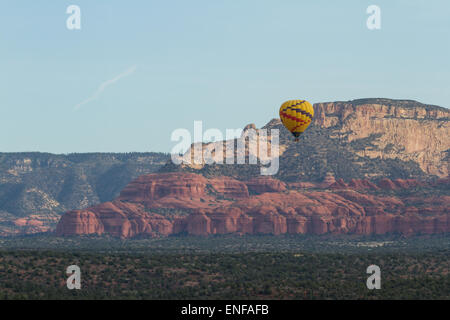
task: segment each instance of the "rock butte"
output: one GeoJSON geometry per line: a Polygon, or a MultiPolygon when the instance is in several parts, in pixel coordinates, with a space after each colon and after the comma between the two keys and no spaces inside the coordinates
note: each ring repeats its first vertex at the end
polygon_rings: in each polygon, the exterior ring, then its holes
{"type": "Polygon", "coordinates": [[[315,122],[322,127],[329,128],[338,125],[340,134],[352,133],[346,137],[349,142],[370,136],[372,133],[381,135],[377,140],[377,149],[367,148],[359,152],[361,156],[372,158],[388,158],[417,162],[424,172],[441,177],[449,176],[449,164],[446,160],[447,152],[450,148],[450,127],[449,123],[450,111],[442,107],[428,106],[410,100],[393,100],[379,98],[381,99],[363,99],[346,102],[319,103],[314,105],[315,113],[315,122]],[[388,148],[391,144],[395,145],[395,151],[388,148]]]}
{"type": "MultiPolygon", "coordinates": [[[[415,101],[405,100],[396,100],[380,98],[374,98],[340,102],[318,103],[314,105],[315,115],[313,120],[314,124],[332,131],[334,136],[339,136],[342,141],[350,142],[368,138],[374,135],[378,136],[372,146],[368,145],[353,151],[358,155],[365,158],[398,159],[404,161],[411,161],[417,163],[423,172],[443,178],[448,176],[449,172],[448,150],[450,149],[450,122],[450,110],[441,107],[425,105],[415,101]]],[[[269,128],[281,123],[279,119],[273,119],[264,127],[269,128]]],[[[280,144],[280,156],[286,150],[288,146],[280,144]]],[[[188,150],[185,155],[189,159],[192,155],[193,150],[188,150]]],[[[196,169],[200,169],[203,165],[190,166],[196,169]]],[[[253,124],[243,129],[256,128],[253,124]]],[[[206,144],[203,148],[208,149],[211,144],[206,144]]]]}
{"type": "Polygon", "coordinates": [[[450,197],[445,195],[428,197],[411,195],[402,197],[391,195],[392,190],[403,190],[420,186],[446,188],[450,186],[448,178],[441,179],[432,184],[413,180],[397,180],[381,179],[377,185],[367,180],[336,181],[328,176],[322,184],[310,184],[304,188],[298,184],[287,184],[272,178],[262,177],[246,181],[239,181],[226,176],[208,179],[196,173],[179,173],[150,174],[142,176],[130,183],[114,201],[104,203],[82,210],[69,211],[63,215],[56,228],[56,234],[62,236],[94,234],[107,234],[118,237],[125,238],[140,236],[164,236],[182,233],[192,235],[231,234],[348,234],[374,234],[399,233],[407,235],[444,233],[450,231],[449,217],[450,213],[450,197]]]}
{"type": "MultiPolygon", "coordinates": [[[[369,224],[364,233],[390,232],[395,229],[405,233],[419,233],[421,226],[409,227],[400,224],[415,224],[407,219],[417,219],[427,221],[423,226],[433,219],[448,218],[448,213],[441,213],[449,204],[450,110],[409,100],[372,98],[321,103],[314,104],[315,114],[314,123],[308,130],[315,133],[310,140],[319,139],[322,143],[305,155],[285,137],[291,133],[284,132],[279,119],[273,119],[262,128],[280,129],[280,169],[277,177],[284,181],[256,178],[250,167],[204,167],[203,163],[193,168],[187,164],[180,167],[172,166],[165,157],[150,154],[128,155],[65,155],[1,154],[0,160],[3,170],[0,174],[0,236],[52,231],[63,212],[74,208],[87,209],[65,214],[60,225],[72,223],[67,218],[73,214],[73,227],[58,227],[58,232],[70,234],[89,233],[109,233],[124,237],[130,237],[141,234],[148,235],[169,234],[179,232],[192,233],[259,232],[268,230],[268,222],[260,223],[262,216],[281,225],[271,229],[292,232],[317,232],[315,225],[326,222],[326,232],[345,233],[362,232],[360,225],[369,224]],[[304,207],[300,195],[313,196],[313,192],[323,192],[337,200],[345,195],[347,201],[363,206],[363,215],[359,218],[344,215],[343,209],[319,199],[314,206],[304,207]],[[151,178],[144,176],[123,188],[133,178],[156,171],[163,172],[183,171],[237,177],[244,182],[225,177],[210,179],[194,175],[158,175],[151,178]],[[264,198],[269,199],[268,194],[277,195],[280,203],[268,215],[262,215],[265,211],[247,207],[264,198]],[[384,194],[404,204],[393,207],[369,205],[370,200],[382,202],[384,194]],[[345,226],[330,221],[330,215],[323,212],[322,206],[337,212],[333,216],[345,216],[345,226]],[[405,197],[403,190],[427,189],[426,195],[416,192],[414,197],[405,197]],[[123,215],[124,230],[107,223],[123,215]],[[367,198],[364,205],[354,196],[350,200],[348,190],[352,190],[367,198]],[[282,198],[298,199],[296,204],[284,205],[282,198]],[[382,226],[382,220],[397,221],[395,226],[382,226]],[[287,219],[284,207],[290,207],[294,217],[287,219]],[[413,179],[396,180],[392,181],[383,177],[408,177],[413,179]],[[308,161],[297,161],[315,155],[310,168],[308,161]],[[431,181],[440,178],[435,187],[421,180],[431,181]],[[438,196],[432,198],[433,188],[439,189],[438,196]],[[111,216],[106,222],[102,212],[106,212],[111,216]],[[349,163],[348,169],[340,169],[341,164],[349,163]],[[223,217],[235,214],[235,221],[223,217]],[[108,204],[94,205],[115,198],[108,204]],[[325,172],[333,173],[322,179],[325,172]],[[194,220],[205,227],[195,226],[194,220]],[[240,230],[233,223],[242,225],[240,230]],[[99,166],[105,170],[94,170],[99,166]]],[[[439,227],[427,227],[428,232],[437,232],[443,228],[439,227]]],[[[245,129],[256,129],[256,125],[248,125],[245,129]]],[[[203,148],[212,149],[212,144],[205,144],[203,148]]],[[[192,149],[185,154],[189,159],[192,149]]]]}

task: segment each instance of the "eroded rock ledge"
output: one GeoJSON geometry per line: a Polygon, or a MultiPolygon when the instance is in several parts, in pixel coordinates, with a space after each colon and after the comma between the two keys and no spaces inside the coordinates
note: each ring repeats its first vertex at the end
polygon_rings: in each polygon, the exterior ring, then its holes
{"type": "Polygon", "coordinates": [[[407,235],[444,233],[450,231],[449,219],[450,213],[450,197],[439,191],[450,188],[450,178],[440,179],[433,183],[410,180],[396,180],[382,179],[376,184],[367,180],[336,181],[329,176],[321,183],[300,183],[286,184],[276,179],[263,177],[246,181],[240,181],[227,177],[209,179],[193,173],[165,173],[145,175],[140,177],[129,184],[114,201],[101,204],[82,210],[69,211],[63,215],[56,228],[56,234],[62,236],[96,234],[107,234],[123,238],[129,238],[139,236],[163,236],[182,233],[194,235],[227,234],[322,234],[326,233],[339,234],[374,234],[399,233],[407,235]],[[422,189],[435,191],[426,196],[422,193],[422,189]]]}

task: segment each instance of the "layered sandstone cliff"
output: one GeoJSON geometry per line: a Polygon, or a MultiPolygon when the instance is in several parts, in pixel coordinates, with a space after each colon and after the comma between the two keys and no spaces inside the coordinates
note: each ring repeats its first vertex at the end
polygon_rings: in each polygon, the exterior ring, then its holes
{"type": "MultiPolygon", "coordinates": [[[[279,129],[279,169],[271,178],[261,178],[261,162],[270,162],[275,139],[253,125],[245,126],[243,135],[235,140],[194,145],[183,157],[185,164],[175,165],[163,154],[76,154],[67,156],[43,154],[0,154],[0,236],[29,233],[45,232],[53,230],[61,214],[74,208],[85,209],[71,212],[92,212],[84,218],[89,233],[97,228],[90,225],[93,220],[102,222],[93,204],[108,201],[114,204],[114,212],[123,212],[122,203],[133,203],[146,212],[140,219],[145,221],[158,213],[173,226],[173,232],[194,232],[197,227],[192,221],[199,221],[205,226],[212,225],[213,230],[205,229],[204,233],[214,233],[214,222],[209,221],[215,208],[220,208],[226,226],[233,225],[224,213],[227,208],[269,193],[276,193],[281,197],[294,191],[305,192],[328,192],[337,196],[342,190],[352,189],[371,198],[390,192],[396,197],[404,198],[403,190],[420,189],[433,190],[440,187],[431,185],[436,178],[441,177],[441,186],[447,185],[450,161],[450,110],[407,100],[381,99],[377,98],[340,102],[318,103],[314,105],[315,115],[314,121],[297,143],[293,141],[292,135],[283,127],[279,119],[273,119],[261,129],[279,129]],[[220,164],[206,164],[203,158],[197,159],[198,163],[191,162],[195,146],[209,155],[220,164]],[[253,131],[259,139],[256,148],[249,148],[247,138],[253,131]],[[227,164],[226,146],[236,145],[231,163],[227,164]],[[185,172],[181,175],[170,175],[145,176],[157,170],[161,172],[185,172]],[[234,164],[239,158],[245,158],[245,165],[234,164]],[[249,164],[251,158],[257,158],[257,164],[249,164]],[[244,150],[238,150],[238,144],[247,146],[244,150]],[[187,220],[189,213],[193,215],[189,224],[187,220]],[[261,147],[265,147],[266,153],[260,154],[261,147]]],[[[246,213],[235,217],[245,226],[244,230],[254,230],[252,216],[246,213]]],[[[128,236],[141,235],[141,227],[131,228],[128,236]]],[[[435,212],[432,207],[418,208],[419,212],[435,212]]],[[[428,195],[418,192],[416,197],[428,199],[428,195]]],[[[439,191],[439,198],[448,195],[448,191],[439,191]]],[[[357,232],[352,229],[344,229],[338,232],[357,232]]],[[[260,230],[266,230],[267,222],[263,222],[260,230]]],[[[128,231],[123,231],[124,235],[113,233],[127,238],[128,231]]],[[[382,209],[388,217],[393,212],[382,209]]],[[[233,230],[221,226],[218,230],[233,230]]],[[[105,228],[103,232],[109,233],[111,229],[105,228]]],[[[161,231],[148,231],[150,235],[161,231]]],[[[404,215],[401,210],[395,214],[404,215]]]]}
{"type": "Polygon", "coordinates": [[[356,151],[361,157],[400,159],[404,161],[413,161],[419,164],[420,168],[426,173],[443,177],[449,174],[448,152],[450,148],[450,110],[441,107],[425,105],[414,101],[404,100],[376,99],[362,99],[348,102],[319,103],[315,105],[315,122],[325,128],[335,128],[334,135],[340,139],[350,142],[361,139],[373,137],[372,145],[363,147],[356,151]]]}
{"type": "Polygon", "coordinates": [[[450,197],[444,192],[450,187],[448,178],[437,181],[432,184],[410,180],[380,180],[378,184],[365,180],[335,181],[329,177],[322,184],[302,185],[289,185],[272,178],[261,178],[243,182],[227,177],[208,179],[200,175],[189,173],[167,173],[142,176],[129,184],[115,201],[105,203],[83,210],[70,211],[63,215],[56,229],[57,235],[106,234],[124,238],[139,236],[157,236],[184,233],[192,235],[229,234],[322,234],[326,233],[339,234],[349,233],[356,234],[374,234],[399,233],[408,235],[441,233],[450,232],[450,197]],[[424,196],[423,190],[431,191],[429,196],[424,196]],[[400,191],[401,196],[395,194],[395,190],[400,191]]]}
{"type": "MultiPolygon", "coordinates": [[[[311,125],[302,137],[299,143],[295,143],[289,133],[283,127],[279,119],[273,119],[262,129],[279,129],[281,134],[279,146],[280,163],[288,162],[290,170],[292,164],[287,160],[298,157],[314,155],[324,172],[331,171],[339,178],[369,178],[395,175],[395,170],[401,170],[400,176],[409,176],[422,179],[421,175],[429,175],[445,177],[450,173],[450,111],[445,108],[420,103],[415,101],[376,98],[340,102],[318,103],[314,105],[315,115],[311,125]],[[343,161],[351,165],[354,176],[348,177],[349,172],[339,172],[337,161],[343,161]],[[404,170],[403,166],[410,167],[415,164],[419,167],[419,172],[404,170]],[[384,161],[397,160],[394,171],[384,161]],[[336,159],[335,154],[339,154],[340,159],[336,159]]],[[[194,148],[199,148],[208,154],[229,145],[231,141],[225,141],[192,146],[183,157],[184,161],[182,167],[188,167],[202,173],[206,165],[200,151],[194,159],[194,148]]],[[[271,154],[257,154],[260,144],[267,144],[266,149],[271,151],[272,139],[270,135],[259,140],[257,148],[248,148],[248,131],[254,130],[257,136],[261,132],[253,125],[248,125],[236,143],[247,143],[246,156],[252,155],[263,161],[270,160],[271,154]]],[[[221,158],[219,163],[225,163],[225,152],[215,152],[214,160],[221,158]]],[[[306,164],[294,164],[296,170],[310,172],[306,164]]],[[[243,170],[237,167],[222,172],[235,171],[234,176],[242,176],[243,170]]],[[[295,179],[282,173],[279,178],[295,179]]],[[[216,170],[221,170],[219,165],[216,170]]],[[[238,153],[235,149],[236,158],[238,153]]]]}

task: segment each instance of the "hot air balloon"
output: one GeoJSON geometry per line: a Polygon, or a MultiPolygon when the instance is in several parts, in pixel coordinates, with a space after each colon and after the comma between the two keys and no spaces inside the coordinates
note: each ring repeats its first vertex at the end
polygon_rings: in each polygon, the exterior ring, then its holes
{"type": "Polygon", "coordinates": [[[290,100],[283,103],[280,108],[279,115],[280,113],[280,118],[284,126],[294,135],[295,141],[299,141],[299,137],[307,128],[310,124],[314,116],[314,110],[312,105],[308,101],[304,100],[290,100]]]}

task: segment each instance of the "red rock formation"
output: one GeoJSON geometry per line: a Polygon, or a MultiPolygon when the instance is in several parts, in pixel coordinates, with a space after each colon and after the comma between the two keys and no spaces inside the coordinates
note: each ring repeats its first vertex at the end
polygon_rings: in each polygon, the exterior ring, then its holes
{"type": "Polygon", "coordinates": [[[196,174],[186,173],[165,173],[161,174],[154,174],[144,175],[131,182],[120,194],[118,200],[145,203],[149,205],[165,197],[169,196],[173,198],[194,198],[198,199],[204,197],[209,197],[206,187],[208,180],[202,176],[196,174]]]}
{"type": "Polygon", "coordinates": [[[196,208],[208,208],[219,205],[221,203],[229,203],[226,199],[240,199],[249,197],[247,186],[243,182],[227,177],[214,178],[209,180],[200,175],[191,173],[177,173],[150,174],[142,176],[131,182],[120,194],[117,200],[127,202],[140,203],[149,208],[157,207],[187,209],[196,208]]]}
{"type": "Polygon", "coordinates": [[[424,183],[421,182],[413,179],[396,179],[394,182],[394,183],[398,188],[402,189],[406,189],[415,187],[419,187],[424,186],[424,183]]]}
{"type": "Polygon", "coordinates": [[[362,189],[369,189],[376,190],[380,188],[375,185],[375,184],[367,180],[363,179],[364,180],[356,179],[351,179],[348,186],[351,188],[359,190],[362,189]]]}
{"type": "Polygon", "coordinates": [[[346,183],[341,179],[340,178],[337,182],[332,174],[327,174],[322,182],[318,183],[312,182],[293,182],[288,184],[288,186],[292,189],[300,189],[304,188],[309,189],[313,188],[318,189],[332,188],[335,189],[342,188],[346,188],[348,187],[346,183]]]}
{"type": "MultiPolygon", "coordinates": [[[[379,194],[377,185],[365,180],[352,180],[348,185],[342,180],[335,181],[327,190],[287,190],[285,184],[272,178],[264,178],[254,179],[245,183],[226,177],[207,179],[199,175],[187,173],[171,173],[167,174],[153,174],[140,177],[128,185],[117,200],[105,203],[83,210],[70,211],[63,215],[56,229],[57,235],[96,234],[108,234],[119,237],[128,238],[141,235],[154,236],[184,233],[204,236],[212,234],[292,234],[299,233],[318,234],[329,233],[380,234],[397,232],[408,235],[420,233],[428,234],[450,232],[450,196],[440,195],[425,197],[421,194],[404,197],[386,196],[379,194]],[[189,211],[187,215],[164,215],[151,212],[162,208],[189,211]],[[260,194],[249,196],[247,186],[252,192],[260,194]]],[[[394,190],[424,185],[416,181],[382,179],[378,184],[381,189],[394,190]]]]}
{"type": "Polygon", "coordinates": [[[286,184],[280,180],[274,179],[270,177],[259,177],[261,178],[256,178],[246,182],[244,183],[247,185],[249,192],[256,194],[259,194],[267,192],[281,192],[286,190],[286,184]]]}
{"type": "Polygon", "coordinates": [[[243,183],[237,180],[233,179],[229,177],[222,177],[210,179],[208,185],[210,185],[214,191],[214,192],[222,195],[226,198],[238,199],[243,198],[248,198],[249,194],[247,186],[243,183]]]}
{"type": "Polygon", "coordinates": [[[336,182],[335,177],[330,173],[328,173],[325,177],[321,185],[325,188],[330,186],[334,183],[336,182]]]}
{"type": "Polygon", "coordinates": [[[293,182],[288,184],[289,188],[294,189],[305,189],[320,188],[321,186],[320,184],[311,182],[293,182]]]}
{"type": "Polygon", "coordinates": [[[338,179],[338,180],[329,186],[332,189],[343,189],[348,188],[348,186],[344,181],[343,179],[338,179]]]}
{"type": "Polygon", "coordinates": [[[393,190],[397,189],[397,187],[395,183],[391,180],[387,178],[382,178],[384,179],[380,179],[380,182],[379,180],[378,185],[381,189],[386,190],[393,190]]]}
{"type": "Polygon", "coordinates": [[[385,178],[383,178],[378,182],[378,186],[382,189],[387,190],[391,190],[406,189],[425,186],[425,183],[412,179],[397,179],[393,181],[389,179],[385,178]]]}
{"type": "Polygon", "coordinates": [[[124,238],[128,238],[140,235],[148,235],[152,236],[159,235],[168,235],[172,233],[172,223],[160,215],[147,212],[142,205],[129,203],[118,201],[114,201],[98,205],[85,210],[80,210],[70,211],[64,214],[57,226],[56,230],[56,234],[62,236],[80,234],[101,234],[105,233],[114,236],[124,238]]]}

